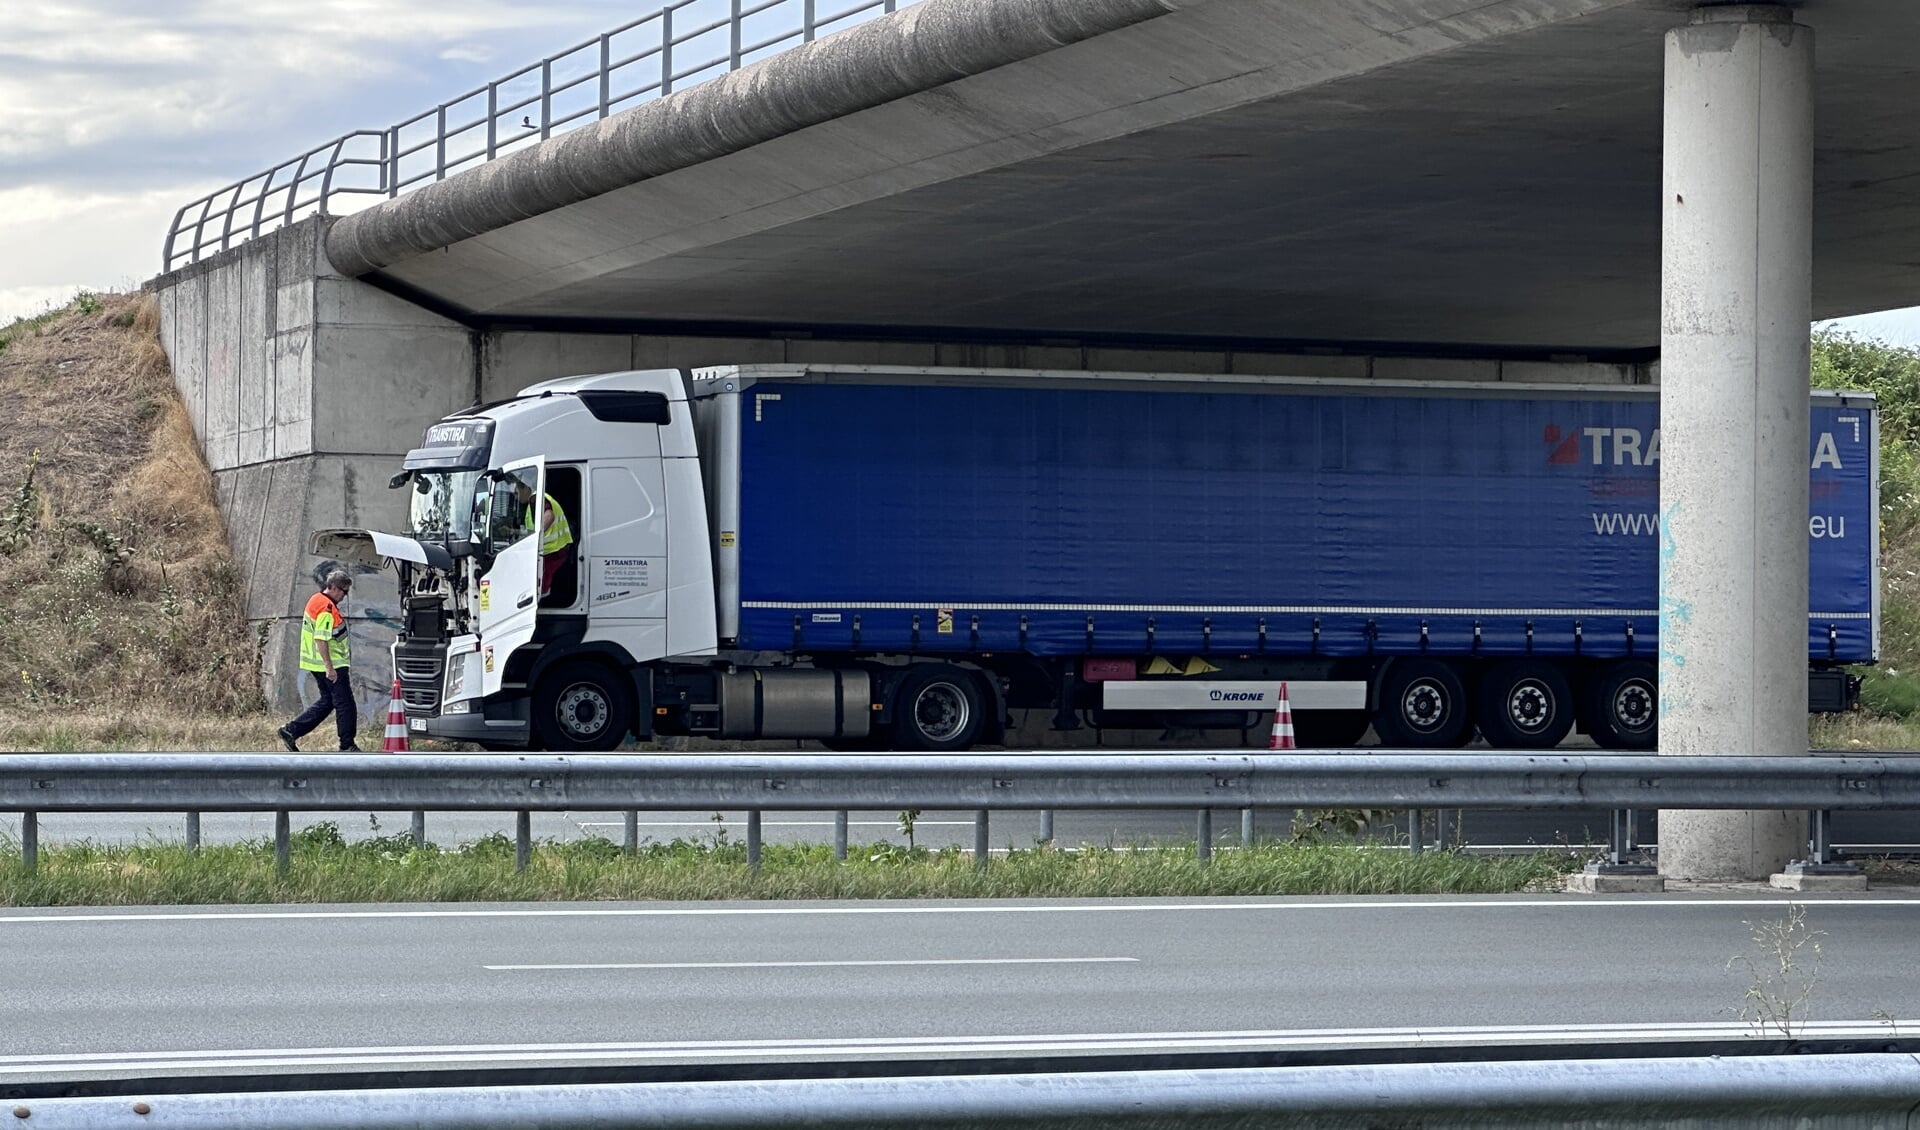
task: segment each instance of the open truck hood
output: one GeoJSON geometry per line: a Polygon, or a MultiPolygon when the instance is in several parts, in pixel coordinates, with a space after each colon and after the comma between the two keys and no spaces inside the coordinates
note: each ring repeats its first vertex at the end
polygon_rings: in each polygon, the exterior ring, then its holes
{"type": "Polygon", "coordinates": [[[410,538],[376,531],[356,529],[329,529],[316,531],[310,535],[309,549],[312,554],[373,568],[382,568],[391,561],[403,561],[447,572],[453,570],[453,559],[444,546],[422,543],[410,538]]]}

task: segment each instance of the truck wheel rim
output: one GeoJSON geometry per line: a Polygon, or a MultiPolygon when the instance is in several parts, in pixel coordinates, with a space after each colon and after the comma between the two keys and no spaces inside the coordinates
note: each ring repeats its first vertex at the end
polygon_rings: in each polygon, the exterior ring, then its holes
{"type": "Polygon", "coordinates": [[[950,683],[941,682],[924,687],[915,697],[912,712],[915,725],[926,738],[935,741],[948,741],[964,732],[970,717],[970,705],[966,694],[958,687],[950,683]]]}
{"type": "Polygon", "coordinates": [[[1425,680],[1419,680],[1410,684],[1403,695],[1401,713],[1407,724],[1418,731],[1429,732],[1436,730],[1443,724],[1448,713],[1446,692],[1439,684],[1425,680]]]}
{"type": "Polygon", "coordinates": [[[1507,703],[1509,720],[1515,729],[1527,733],[1537,733],[1546,729],[1553,721],[1554,711],[1553,697],[1541,683],[1530,680],[1513,687],[1509,694],[1507,703]]]}
{"type": "Polygon", "coordinates": [[[577,738],[587,738],[596,735],[604,728],[610,712],[610,703],[598,688],[589,684],[576,684],[569,687],[560,695],[556,707],[557,720],[564,731],[577,738]]]}
{"type": "Polygon", "coordinates": [[[1652,723],[1655,710],[1655,693],[1650,685],[1642,680],[1635,679],[1622,684],[1615,692],[1612,703],[1614,719],[1622,729],[1632,732],[1645,731],[1652,723]]]}

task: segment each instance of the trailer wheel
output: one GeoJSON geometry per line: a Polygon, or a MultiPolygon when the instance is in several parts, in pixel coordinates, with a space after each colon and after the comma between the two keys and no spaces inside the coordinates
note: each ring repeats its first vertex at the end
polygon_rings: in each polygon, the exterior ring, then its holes
{"type": "Polygon", "coordinates": [[[1480,732],[1493,747],[1505,749],[1552,748],[1566,736],[1574,722],[1574,699],[1566,678],[1553,664],[1528,660],[1512,660],[1495,664],[1485,673],[1479,685],[1478,717],[1480,732]]]}
{"type": "Polygon", "coordinates": [[[1380,684],[1378,704],[1373,717],[1374,726],[1383,744],[1390,747],[1437,748],[1457,747],[1471,731],[1465,688],[1459,675],[1449,664],[1426,658],[1404,658],[1393,661],[1380,684]]]}
{"type": "Polygon", "coordinates": [[[554,752],[586,752],[614,750],[627,735],[631,726],[630,691],[621,677],[607,667],[586,660],[561,663],[542,677],[533,699],[532,729],[537,749],[554,752]]]}
{"type": "Polygon", "coordinates": [[[954,751],[969,748],[980,732],[986,716],[986,699],[978,680],[970,674],[949,664],[923,664],[905,678],[896,701],[894,735],[899,749],[935,752],[954,751]]]}
{"type": "Polygon", "coordinates": [[[1599,746],[1612,749],[1652,749],[1657,743],[1658,709],[1658,674],[1653,664],[1643,660],[1628,660],[1604,668],[1591,687],[1588,733],[1599,746]]]}

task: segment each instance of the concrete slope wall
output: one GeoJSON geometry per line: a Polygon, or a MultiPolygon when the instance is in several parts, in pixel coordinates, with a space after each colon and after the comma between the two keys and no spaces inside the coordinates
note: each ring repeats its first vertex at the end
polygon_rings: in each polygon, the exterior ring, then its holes
{"type": "MultiPolygon", "coordinates": [[[[836,363],[1287,375],[1389,380],[1640,383],[1651,377],[1647,367],[1596,363],[1118,348],[1089,344],[1038,345],[844,340],[795,336],[725,337],[474,330],[334,271],[320,248],[330,219],[316,217],[152,282],[163,309],[162,338],[215,478],[251,621],[266,626],[265,690],[276,708],[290,713],[314,694],[297,669],[299,613],[328,563],[305,552],[309,531],[332,526],[403,530],[406,496],[386,483],[430,423],[462,407],[506,397],[530,383],[568,374],[733,363],[836,363]]],[[[389,647],[399,620],[398,596],[391,572],[359,575],[349,606],[356,689],[364,718],[383,717],[392,677],[389,647]]],[[[306,743],[323,749],[324,733],[306,743]]]]}
{"type": "MultiPolygon", "coordinates": [[[[289,711],[314,694],[298,673],[298,616],[327,564],[306,554],[307,532],[329,526],[399,527],[405,519],[404,498],[385,487],[399,454],[417,443],[424,423],[471,402],[474,348],[465,328],[332,271],[318,247],[322,220],[309,220],[153,282],[161,303],[163,341],[217,485],[251,621],[267,626],[264,672],[269,700],[289,711]]],[[[392,676],[389,652],[399,606],[391,573],[360,576],[348,606],[356,690],[363,714],[384,714],[392,676]]]]}

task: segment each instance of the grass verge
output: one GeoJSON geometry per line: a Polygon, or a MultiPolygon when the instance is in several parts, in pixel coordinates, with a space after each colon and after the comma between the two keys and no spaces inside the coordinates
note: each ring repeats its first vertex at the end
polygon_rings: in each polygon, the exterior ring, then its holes
{"type": "Polygon", "coordinates": [[[1565,852],[1494,858],[1436,851],[1416,854],[1368,844],[1310,845],[1279,843],[1219,851],[1202,864],[1192,846],[1014,850],[979,870],[968,853],[880,844],[850,848],[847,861],[836,861],[827,846],[766,845],[758,874],[748,867],[744,844],[724,839],[645,844],[632,856],[607,839],[538,843],[526,871],[515,871],[513,840],[503,835],[488,836],[454,851],[414,847],[405,835],[344,843],[335,828],[323,823],[294,835],[288,873],[277,873],[270,841],[205,847],[195,854],[177,845],[98,846],[74,844],[42,849],[36,870],[23,868],[17,844],[0,856],[0,905],[17,907],[217,904],[782,899],[1066,898],[1352,894],[1471,894],[1553,889],[1581,860],[1565,852]]]}

